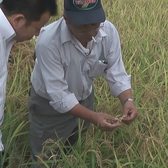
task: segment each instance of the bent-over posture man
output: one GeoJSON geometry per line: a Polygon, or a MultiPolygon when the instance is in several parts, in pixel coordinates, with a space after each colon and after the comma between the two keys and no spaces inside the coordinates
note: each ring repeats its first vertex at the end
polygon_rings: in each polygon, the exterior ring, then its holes
{"type": "MultiPolygon", "coordinates": [[[[22,41],[31,39],[34,35],[38,35],[41,28],[43,26],[48,22],[50,16],[56,14],[56,10],[57,8],[55,0],[0,0],[0,125],[3,123],[5,98],[7,74],[7,68],[8,60],[11,48],[15,41],[20,42],[22,41]]],[[[2,134],[0,130],[0,165],[1,163],[1,156],[2,152],[4,149],[4,147],[1,140],[2,134]]]]}
{"type": "MultiPolygon", "coordinates": [[[[134,104],[131,90],[130,77],[126,72],[123,63],[121,52],[120,42],[118,33],[114,25],[105,18],[105,14],[100,0],[85,0],[81,1],[77,0],[64,0],[64,13],[62,18],[42,29],[37,41],[36,48],[36,55],[35,66],[31,76],[31,81],[32,85],[30,94],[29,105],[30,129],[30,140],[32,152],[34,160],[41,156],[44,142],[48,139],[59,140],[64,144],[70,143],[73,144],[78,140],[78,125],[81,124],[84,132],[88,127],[90,123],[92,123],[104,131],[112,131],[120,125],[120,120],[111,115],[105,113],[107,112],[98,112],[94,111],[94,97],[93,84],[94,78],[103,75],[110,87],[110,91],[111,95],[118,97],[123,107],[122,118],[124,123],[129,124],[134,121],[137,115],[137,111],[134,104]]],[[[52,148],[57,151],[57,146],[52,148]]],[[[48,151],[47,155],[50,156],[48,151]]]]}

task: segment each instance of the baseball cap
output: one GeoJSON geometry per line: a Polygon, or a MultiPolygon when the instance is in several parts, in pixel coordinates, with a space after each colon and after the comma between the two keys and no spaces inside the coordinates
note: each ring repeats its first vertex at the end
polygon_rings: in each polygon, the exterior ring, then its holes
{"type": "Polygon", "coordinates": [[[79,25],[89,24],[100,23],[105,21],[105,13],[102,6],[101,1],[102,0],[64,0],[64,11],[68,20],[68,21],[70,24],[79,25]]]}

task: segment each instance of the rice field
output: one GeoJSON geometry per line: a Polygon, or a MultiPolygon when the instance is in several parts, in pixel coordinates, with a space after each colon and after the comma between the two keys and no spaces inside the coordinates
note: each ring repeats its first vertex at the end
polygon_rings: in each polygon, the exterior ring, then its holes
{"type": "MultiPolygon", "coordinates": [[[[103,132],[92,125],[85,136],[80,136],[76,145],[71,148],[72,152],[67,155],[63,154],[62,159],[58,161],[54,157],[50,159],[51,162],[58,163],[57,167],[62,168],[168,168],[168,75],[168,0],[158,0],[103,0],[103,4],[107,18],[117,27],[121,41],[123,58],[127,72],[132,75],[132,86],[135,103],[139,113],[138,118],[129,126],[123,124],[113,132],[103,132]]],[[[1,129],[3,132],[3,142],[5,146],[4,157],[4,168],[27,168],[31,165],[30,150],[28,136],[29,121],[28,117],[27,102],[30,85],[30,76],[34,63],[33,57],[35,42],[34,38],[31,41],[15,44],[12,50],[9,62],[9,69],[7,87],[7,95],[5,109],[5,119],[1,129]]],[[[118,99],[109,95],[109,87],[102,77],[95,78],[95,100],[96,110],[106,112],[115,116],[121,113],[122,108],[118,99]]],[[[62,0],[58,0],[59,10],[58,16],[51,18],[50,22],[58,19],[62,14],[62,0]]],[[[44,167],[49,168],[48,163],[44,163],[44,167]]],[[[52,142],[58,145],[57,142],[52,142]]],[[[60,145],[60,150],[63,148],[60,145]]]]}

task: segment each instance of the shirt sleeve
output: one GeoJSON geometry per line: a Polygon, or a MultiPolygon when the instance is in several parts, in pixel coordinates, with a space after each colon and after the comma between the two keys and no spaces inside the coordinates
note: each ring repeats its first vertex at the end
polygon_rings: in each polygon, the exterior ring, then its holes
{"type": "MultiPolygon", "coordinates": [[[[66,82],[65,77],[64,68],[59,57],[59,50],[55,48],[55,45],[52,49],[52,45],[48,46],[41,44],[36,46],[36,63],[35,68],[39,67],[38,68],[41,81],[37,83],[42,83],[43,86],[40,86],[44,89],[38,90],[38,86],[34,85],[33,85],[37,93],[38,94],[43,97],[49,100],[50,105],[56,110],[61,113],[65,113],[72,109],[75,105],[79,103],[74,94],[74,93],[69,92],[68,87],[67,80],[66,82]]],[[[38,76],[36,73],[36,77],[38,76]]]]}
{"type": "MultiPolygon", "coordinates": [[[[7,76],[2,74],[4,73],[1,73],[2,71],[0,71],[0,121],[0,125],[2,125],[4,117],[4,109],[5,99],[5,95],[6,81],[3,80],[4,76],[7,76]]],[[[2,134],[2,133],[0,129],[0,151],[3,151],[4,148],[1,140],[2,134]]],[[[0,69],[1,70],[1,67],[0,69]]]]}
{"type": "Polygon", "coordinates": [[[113,32],[111,30],[108,34],[108,38],[107,45],[109,45],[108,56],[107,55],[108,64],[107,68],[105,72],[104,76],[110,86],[110,92],[113,96],[117,96],[124,91],[130,89],[131,87],[131,82],[130,84],[131,76],[132,75],[128,75],[125,69],[123,61],[121,52],[121,48],[119,36],[117,31],[113,24],[112,26],[111,24],[113,32]]]}
{"type": "Polygon", "coordinates": [[[2,136],[2,132],[0,130],[0,152],[4,150],[4,147],[1,140],[2,136]]]}
{"type": "MultiPolygon", "coordinates": [[[[6,64],[4,55],[5,55],[3,48],[1,36],[0,37],[0,58],[1,56],[0,65],[0,125],[2,125],[4,117],[4,107],[6,95],[5,96],[6,92],[6,87],[7,71],[7,66],[6,64]]],[[[3,151],[4,148],[1,140],[2,134],[0,130],[0,151],[3,151]]]]}
{"type": "Polygon", "coordinates": [[[0,64],[0,125],[2,124],[4,116],[4,107],[6,95],[5,96],[6,92],[6,88],[7,72],[7,67],[5,57],[4,58],[5,53],[3,51],[2,41],[0,39],[0,55],[1,59],[0,64]]]}
{"type": "Polygon", "coordinates": [[[0,75],[0,126],[3,122],[4,114],[4,109],[5,99],[6,95],[5,97],[6,82],[6,74],[2,75],[1,73],[0,75]]]}

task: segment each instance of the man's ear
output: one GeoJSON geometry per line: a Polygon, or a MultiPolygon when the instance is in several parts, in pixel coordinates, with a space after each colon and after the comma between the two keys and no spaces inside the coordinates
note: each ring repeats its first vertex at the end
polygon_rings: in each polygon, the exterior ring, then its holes
{"type": "Polygon", "coordinates": [[[9,21],[10,19],[10,22],[14,28],[18,28],[24,26],[26,23],[26,19],[23,14],[16,14],[11,16],[10,15],[9,21]]]}

